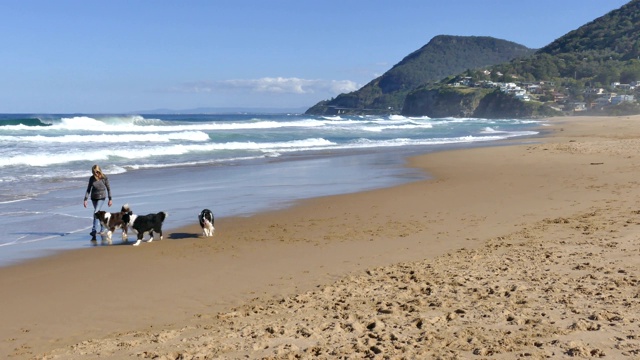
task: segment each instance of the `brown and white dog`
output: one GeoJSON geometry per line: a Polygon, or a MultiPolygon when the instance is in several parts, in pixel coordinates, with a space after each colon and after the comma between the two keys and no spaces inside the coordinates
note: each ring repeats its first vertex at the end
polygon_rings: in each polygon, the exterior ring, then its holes
{"type": "Polygon", "coordinates": [[[98,211],[94,214],[95,218],[99,220],[105,230],[100,234],[103,240],[110,244],[112,243],[112,235],[116,229],[122,229],[122,241],[127,243],[128,239],[127,229],[128,225],[125,214],[130,216],[132,212],[128,204],[122,205],[121,211],[112,213],[104,211],[98,211]]]}

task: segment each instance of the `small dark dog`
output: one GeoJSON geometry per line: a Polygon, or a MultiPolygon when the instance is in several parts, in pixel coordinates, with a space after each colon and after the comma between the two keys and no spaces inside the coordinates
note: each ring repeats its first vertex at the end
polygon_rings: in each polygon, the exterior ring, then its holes
{"type": "Polygon", "coordinates": [[[208,237],[213,236],[215,230],[214,225],[214,216],[212,211],[208,209],[204,209],[198,216],[199,223],[202,229],[204,237],[208,237]]]}
{"type": "Polygon", "coordinates": [[[127,243],[128,239],[127,228],[128,223],[124,219],[125,215],[132,215],[132,212],[128,204],[122,205],[121,212],[114,212],[112,213],[104,211],[97,211],[94,215],[95,218],[99,220],[106,232],[104,231],[100,234],[104,242],[106,240],[110,245],[112,242],[112,235],[116,229],[122,229],[122,241],[127,243]]]}
{"type": "Polygon", "coordinates": [[[168,215],[166,212],[159,212],[145,215],[125,214],[122,219],[127,222],[133,231],[137,233],[137,241],[132,245],[138,246],[142,241],[145,232],[149,232],[151,238],[146,242],[152,242],[154,239],[154,232],[159,234],[159,240],[163,240],[162,230],[162,226],[165,219],[168,215]]]}

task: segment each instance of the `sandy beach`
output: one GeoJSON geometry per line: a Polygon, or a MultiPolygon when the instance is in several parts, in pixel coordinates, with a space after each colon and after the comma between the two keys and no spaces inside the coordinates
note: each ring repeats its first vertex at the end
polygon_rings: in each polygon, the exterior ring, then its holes
{"type": "Polygon", "coordinates": [[[202,239],[198,225],[173,230],[162,240],[135,247],[118,245],[74,250],[0,269],[0,321],[0,357],[11,359],[336,359],[416,359],[613,358],[640,359],[640,257],[637,233],[640,229],[640,116],[628,117],[578,117],[550,119],[544,137],[484,147],[427,154],[410,159],[410,166],[426,170],[433,179],[373,191],[305,200],[291,208],[247,217],[217,219],[215,237],[202,239]]]}

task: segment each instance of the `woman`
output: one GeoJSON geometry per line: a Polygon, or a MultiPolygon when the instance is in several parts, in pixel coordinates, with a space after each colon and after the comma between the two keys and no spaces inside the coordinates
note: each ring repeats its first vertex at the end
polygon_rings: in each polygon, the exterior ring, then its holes
{"type": "Polygon", "coordinates": [[[90,235],[92,236],[91,241],[96,242],[96,230],[99,224],[101,233],[103,231],[103,227],[99,220],[95,218],[95,213],[101,210],[106,198],[108,197],[108,206],[112,207],[112,199],[110,187],[108,179],[106,175],[105,176],[98,165],[94,165],[92,168],[92,175],[89,180],[88,186],[84,198],[84,207],[87,208],[87,201],[90,195],[94,210],[93,225],[90,235]]]}

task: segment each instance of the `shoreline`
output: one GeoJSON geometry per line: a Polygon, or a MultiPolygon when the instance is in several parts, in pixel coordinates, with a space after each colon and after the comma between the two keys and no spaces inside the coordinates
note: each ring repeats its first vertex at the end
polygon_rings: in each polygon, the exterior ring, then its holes
{"type": "MultiPolygon", "coordinates": [[[[404,166],[404,156],[409,150],[382,153],[360,152],[356,154],[308,155],[304,157],[259,161],[239,166],[176,168],[170,171],[152,169],[114,175],[110,178],[115,191],[114,206],[108,211],[116,211],[127,202],[139,214],[163,211],[170,213],[163,229],[170,230],[198,222],[196,216],[202,208],[212,208],[217,218],[249,215],[286,207],[302,199],[353,192],[389,186],[410,181],[423,175],[404,166]]],[[[78,205],[77,198],[82,196],[86,187],[84,183],[79,186],[53,191],[34,199],[7,205],[0,227],[0,267],[43,256],[60,251],[92,247],[88,242],[91,210],[78,205]]]]}
{"type": "MultiPolygon", "coordinates": [[[[619,244],[627,240],[627,232],[636,228],[629,212],[637,206],[632,194],[640,194],[640,186],[634,180],[636,140],[640,141],[640,117],[551,119],[549,132],[534,143],[433,152],[408,159],[408,166],[427,170],[433,178],[387,188],[299,201],[294,207],[240,218],[217,219],[214,239],[201,239],[198,225],[175,228],[163,240],[138,247],[112,246],[98,252],[81,249],[0,269],[0,284],[7,293],[0,315],[5,324],[0,333],[0,354],[16,359],[29,358],[45,353],[55,359],[71,359],[98,353],[105,358],[129,357],[141,353],[165,355],[179,350],[188,355],[202,351],[230,357],[245,355],[272,356],[295,353],[304,354],[312,346],[327,347],[327,340],[336,337],[333,347],[353,351],[352,341],[364,341],[377,325],[381,332],[387,318],[404,313],[397,308],[381,311],[382,303],[354,313],[367,319],[350,319],[355,330],[340,340],[337,330],[327,333],[314,329],[309,336],[296,337],[295,333],[264,333],[264,328],[287,322],[274,314],[288,311],[276,306],[302,298],[317,302],[322,293],[329,297],[306,309],[308,317],[323,316],[322,304],[342,301],[340,289],[355,293],[366,288],[363,274],[392,273],[377,279],[379,287],[391,289],[400,267],[420,264],[418,268],[444,269],[448,260],[454,266],[446,276],[454,278],[465,274],[465,264],[485,264],[498,255],[486,249],[489,244],[500,251],[527,243],[527,239],[552,236],[540,241],[557,246],[560,238],[567,242],[566,233],[538,231],[547,219],[573,219],[603,209],[627,218],[598,237],[614,236],[619,244]],[[236,343],[223,336],[229,319],[240,324],[246,317],[256,335],[240,333],[236,343]],[[209,346],[194,340],[199,330],[200,337],[209,336],[209,346]],[[526,232],[530,237],[515,237],[526,232]]],[[[381,339],[379,345],[362,345],[363,353],[376,346],[391,355],[394,341],[381,339]]],[[[473,306],[464,307],[465,300],[459,298],[459,317],[473,318],[473,306]]],[[[519,266],[502,253],[501,257],[515,273],[519,266]]],[[[626,267],[626,277],[635,278],[637,268],[626,267]]],[[[488,279],[491,275],[474,273],[465,276],[488,279]]],[[[439,278],[423,280],[435,287],[439,278]]],[[[404,349],[404,354],[427,349],[404,349]]],[[[536,346],[529,344],[526,351],[535,351],[536,346]]],[[[476,299],[480,308],[484,299],[476,299]]]]}

